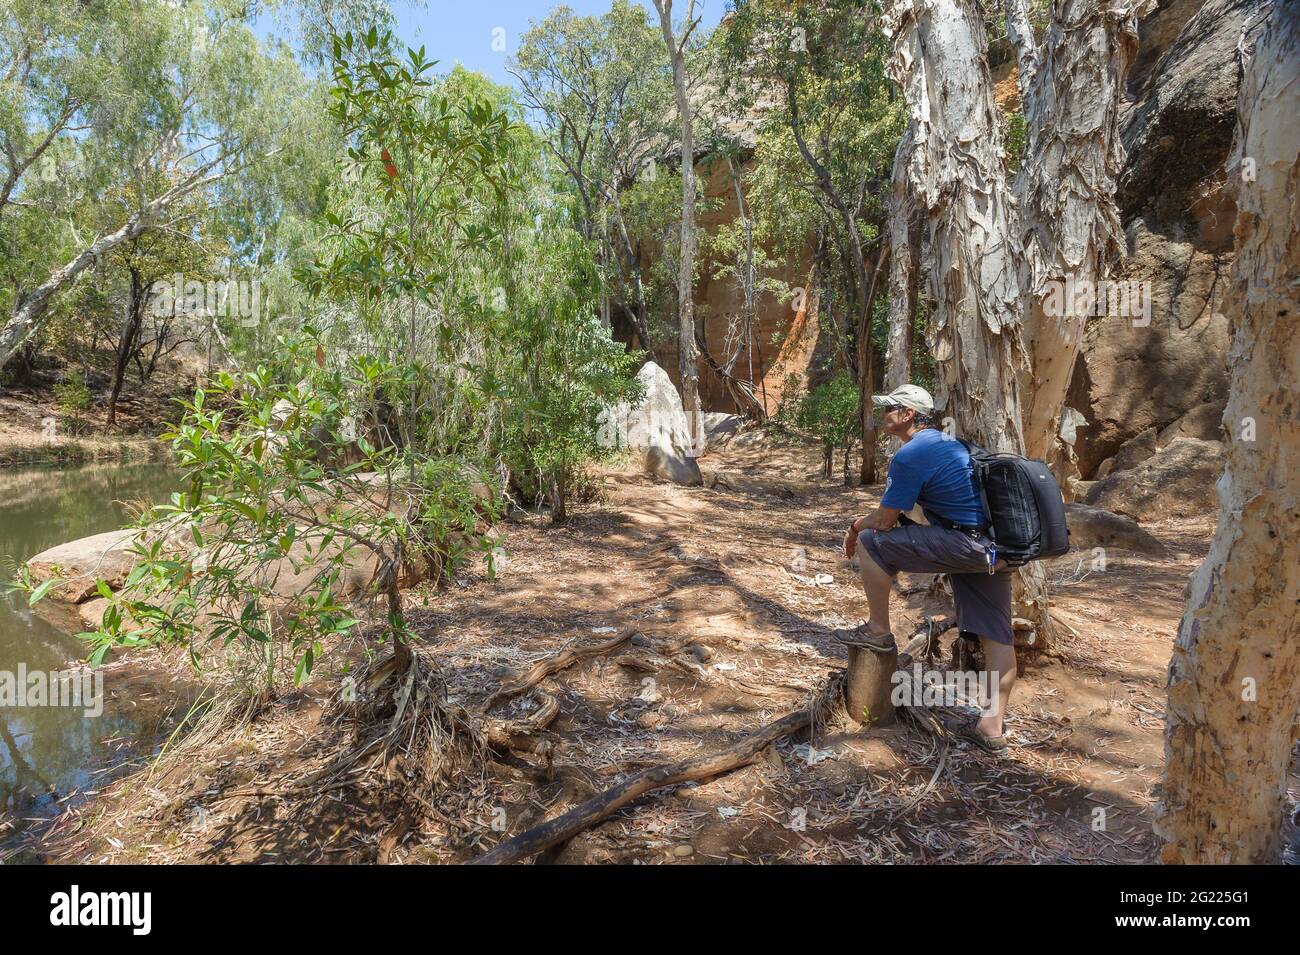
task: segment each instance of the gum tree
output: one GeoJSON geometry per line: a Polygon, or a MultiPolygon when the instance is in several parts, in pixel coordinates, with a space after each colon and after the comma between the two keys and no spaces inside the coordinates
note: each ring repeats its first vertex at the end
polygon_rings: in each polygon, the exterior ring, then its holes
{"type": "MultiPolygon", "coordinates": [[[[114,186],[134,185],[135,203],[93,234],[74,233],[58,258],[36,256],[11,289],[0,290],[8,313],[0,330],[0,366],[43,328],[56,298],[105,255],[154,226],[165,224],[172,209],[257,165],[270,163],[292,130],[308,85],[290,51],[266,48],[256,39],[241,13],[201,4],[138,3],[133,0],[96,0],[92,2],[7,0],[0,22],[0,62],[8,63],[0,80],[0,239],[10,250],[23,231],[22,220],[52,214],[42,200],[45,162],[69,154],[56,176],[74,185],[67,194],[84,197],[114,186]]],[[[67,205],[58,205],[53,214],[68,216],[67,205]]]]}
{"type": "MultiPolygon", "coordinates": [[[[1058,317],[1044,307],[1051,289],[1071,277],[1079,288],[1097,282],[1122,249],[1122,232],[1112,196],[1123,158],[1118,126],[1126,72],[1137,49],[1137,20],[1154,6],[1152,0],[1055,0],[1041,40],[1030,30],[1026,0],[1006,0],[1007,30],[1017,51],[1018,83],[1025,118],[1026,143],[1015,178],[1009,173],[989,65],[983,9],[972,0],[890,0],[883,23],[894,44],[889,73],[904,91],[909,121],[895,164],[923,217],[929,254],[932,348],[938,369],[937,402],[959,433],[991,449],[1045,458],[1063,472],[1057,437],[1065,394],[1082,339],[1087,311],[1071,302],[1058,317]]],[[[1033,623],[1035,643],[1045,647],[1050,638],[1045,577],[1040,564],[1021,570],[1016,613],[1033,623]]],[[[906,297],[910,274],[901,268],[891,272],[891,296],[906,297]]]]}
{"type": "Polygon", "coordinates": [[[780,183],[814,205],[818,226],[828,238],[824,272],[842,292],[846,315],[842,346],[847,367],[854,373],[859,394],[859,431],[864,450],[860,472],[863,483],[875,483],[876,428],[868,396],[875,390],[872,322],[876,297],[885,288],[882,273],[887,248],[882,238],[890,164],[903,120],[885,72],[886,44],[876,19],[851,0],[801,0],[795,3],[742,0],[724,36],[730,87],[741,93],[739,107],[745,110],[766,109],[759,137],[764,161],[780,163],[780,183]]]}
{"type": "Polygon", "coordinates": [[[697,246],[695,152],[693,107],[688,92],[689,81],[687,73],[688,45],[700,20],[694,16],[695,0],[689,0],[679,29],[673,26],[673,0],[654,0],[672,70],[674,97],[679,128],[681,191],[681,213],[678,255],[677,294],[679,378],[682,400],[693,444],[702,448],[704,439],[698,379],[698,356],[694,311],[694,282],[697,246]]]}
{"type": "Polygon", "coordinates": [[[1224,420],[1229,436],[1226,468],[1218,484],[1220,512],[1210,551],[1193,578],[1169,667],[1164,780],[1154,828],[1164,843],[1159,858],[1171,864],[1277,863],[1300,693],[1300,427],[1295,411],[1295,382],[1300,379],[1300,345],[1295,334],[1300,305],[1295,277],[1300,270],[1300,213],[1295,202],[1300,167],[1300,7],[1277,2],[1244,72],[1239,92],[1237,138],[1227,174],[1237,181],[1236,253],[1226,307],[1234,332],[1229,357],[1232,380],[1224,420]]]}

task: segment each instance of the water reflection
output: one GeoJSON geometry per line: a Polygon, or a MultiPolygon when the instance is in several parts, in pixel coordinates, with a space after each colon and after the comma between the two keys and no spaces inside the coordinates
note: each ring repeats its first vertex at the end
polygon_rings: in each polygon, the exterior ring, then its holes
{"type": "MultiPolygon", "coordinates": [[[[0,707],[0,843],[14,834],[23,818],[53,815],[70,793],[92,788],[97,778],[140,749],[141,737],[151,737],[158,727],[151,707],[136,706],[140,699],[156,695],[141,687],[114,686],[115,674],[109,671],[105,679],[105,713],[88,719],[82,706],[0,707]]],[[[144,465],[94,465],[65,469],[0,469],[0,554],[20,562],[56,544],[121,527],[134,519],[130,502],[158,502],[174,490],[175,473],[163,465],[144,465]]],[[[88,649],[63,629],[32,611],[20,594],[0,594],[0,671],[15,674],[23,663],[28,671],[60,672],[85,655],[88,649]]]]}

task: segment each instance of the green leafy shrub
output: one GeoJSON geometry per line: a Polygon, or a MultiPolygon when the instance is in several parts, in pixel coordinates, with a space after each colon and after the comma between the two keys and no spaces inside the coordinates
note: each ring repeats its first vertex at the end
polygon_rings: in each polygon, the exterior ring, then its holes
{"type": "Polygon", "coordinates": [[[81,374],[70,374],[54,387],[55,400],[61,422],[74,434],[80,434],[84,427],[83,415],[89,409],[91,402],[91,394],[81,374]]]}
{"type": "Polygon", "coordinates": [[[111,600],[99,630],[88,636],[95,644],[91,662],[99,662],[112,647],[166,644],[185,647],[197,667],[206,648],[238,646],[258,661],[268,690],[274,687],[280,662],[292,660],[294,683],[302,682],[325,650],[328,639],[349,633],[360,623],[356,611],[377,605],[378,626],[369,632],[369,644],[391,643],[400,658],[411,635],[398,590],[415,578],[444,579],[471,554],[491,552],[486,523],[497,513],[491,490],[463,460],[441,458],[390,443],[378,444],[380,397],[406,376],[407,371],[367,356],[351,356],[332,366],[310,329],[301,339],[280,341],[282,380],[261,368],[241,374],[219,373],[210,389],[197,392],[169,437],[182,470],[184,491],[153,511],[133,545],[139,562],[117,593],[101,582],[100,593],[111,600]]]}
{"type": "Polygon", "coordinates": [[[823,454],[823,475],[828,478],[832,475],[834,451],[838,448],[844,450],[846,474],[848,470],[848,457],[860,434],[859,399],[857,387],[846,374],[840,373],[810,391],[795,396],[784,402],[778,416],[778,420],[821,442],[823,454]]]}

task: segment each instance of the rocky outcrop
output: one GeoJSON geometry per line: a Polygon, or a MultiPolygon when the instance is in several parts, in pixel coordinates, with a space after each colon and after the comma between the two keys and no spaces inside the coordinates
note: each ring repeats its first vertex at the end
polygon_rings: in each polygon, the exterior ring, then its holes
{"type": "Polygon", "coordinates": [[[647,362],[635,376],[644,389],[644,397],[635,407],[625,403],[613,407],[607,415],[616,433],[613,437],[619,446],[627,448],[641,459],[642,469],[649,475],[684,485],[701,485],[703,480],[696,458],[701,449],[693,448],[688,423],[679,394],[666,372],[654,362],[647,362]]]}
{"type": "Polygon", "coordinates": [[[1167,518],[1211,514],[1217,510],[1216,483],[1224,467],[1224,451],[1221,443],[1185,437],[1179,437],[1134,468],[1116,472],[1092,484],[1083,503],[1145,522],[1167,518]]]}
{"type": "Polygon", "coordinates": [[[1122,139],[1129,157],[1118,186],[1117,203],[1126,229],[1128,258],[1115,275],[1118,280],[1145,283],[1150,295],[1150,318],[1110,315],[1090,320],[1066,404],[1083,410],[1089,425],[1080,428],[1075,451],[1083,477],[1097,476],[1099,466],[1127,442],[1152,427],[1162,431],[1197,405],[1221,403],[1227,396],[1226,356],[1230,335],[1221,304],[1231,262],[1235,207],[1224,181],[1223,166],[1231,147],[1239,70],[1238,44],[1249,44],[1262,22],[1267,0],[1162,0],[1158,10],[1141,23],[1139,55],[1128,80],[1134,103],[1123,119],[1122,139]]]}
{"type": "Polygon", "coordinates": [[[1162,543],[1132,519],[1097,507],[1076,503],[1066,505],[1067,522],[1070,532],[1071,548],[1088,549],[1096,547],[1115,548],[1153,555],[1163,555],[1167,551],[1162,543]]]}
{"type": "Polygon", "coordinates": [[[1224,402],[1208,402],[1195,406],[1159,432],[1152,426],[1123,444],[1114,456],[1106,460],[1097,468],[1096,477],[1102,479],[1115,472],[1130,469],[1145,461],[1180,437],[1194,438],[1205,441],[1220,441],[1224,436],[1221,421],[1225,406],[1224,402]]]}

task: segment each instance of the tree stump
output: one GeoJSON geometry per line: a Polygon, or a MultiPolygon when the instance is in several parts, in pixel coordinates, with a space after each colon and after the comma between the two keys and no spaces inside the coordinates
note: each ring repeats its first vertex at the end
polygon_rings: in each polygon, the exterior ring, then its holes
{"type": "Polygon", "coordinates": [[[898,653],[897,648],[882,649],[869,644],[844,640],[848,653],[848,663],[845,686],[845,704],[851,718],[863,725],[887,725],[893,722],[895,713],[892,701],[893,676],[897,669],[898,653]]]}

